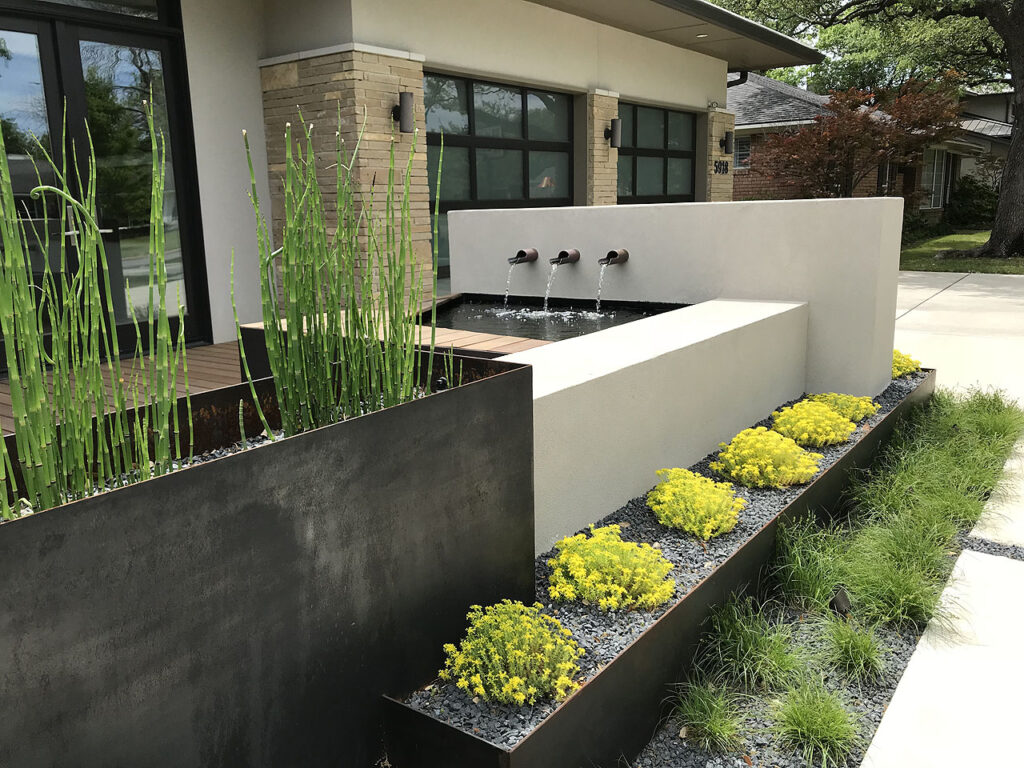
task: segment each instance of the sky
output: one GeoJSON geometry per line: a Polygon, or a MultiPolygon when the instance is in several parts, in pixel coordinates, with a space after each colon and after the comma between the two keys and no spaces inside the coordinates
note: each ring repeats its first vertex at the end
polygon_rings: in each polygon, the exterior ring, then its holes
{"type": "Polygon", "coordinates": [[[40,135],[48,133],[37,41],[36,36],[32,34],[0,30],[0,36],[13,57],[9,60],[0,58],[0,116],[13,121],[23,130],[40,135]]]}

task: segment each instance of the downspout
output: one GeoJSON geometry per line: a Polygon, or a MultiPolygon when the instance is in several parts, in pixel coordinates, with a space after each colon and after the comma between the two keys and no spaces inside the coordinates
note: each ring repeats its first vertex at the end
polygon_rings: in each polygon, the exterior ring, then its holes
{"type": "Polygon", "coordinates": [[[749,70],[741,70],[738,72],[739,76],[736,80],[727,80],[727,89],[735,86],[741,85],[747,82],[749,74],[749,70]]]}

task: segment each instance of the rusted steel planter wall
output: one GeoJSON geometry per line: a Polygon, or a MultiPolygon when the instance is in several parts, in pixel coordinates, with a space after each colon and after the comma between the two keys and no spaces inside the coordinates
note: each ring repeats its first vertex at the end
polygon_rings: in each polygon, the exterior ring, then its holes
{"type": "MultiPolygon", "coordinates": [[[[461,631],[468,605],[512,597],[530,600],[533,593],[532,402],[531,369],[511,364],[466,360],[464,386],[0,526],[0,766],[41,766],[169,766],[363,766],[373,764],[381,745],[381,695],[413,688],[431,679],[442,662],[441,644],[461,631]]],[[[237,439],[238,399],[247,397],[248,386],[206,393],[199,404],[231,439],[237,439]]]]}
{"type": "Polygon", "coordinates": [[[869,465],[882,444],[911,406],[927,400],[935,389],[934,371],[899,405],[773,519],[662,616],[615,659],[565,701],[516,746],[510,749],[495,745],[391,698],[387,699],[386,727],[389,758],[394,768],[565,768],[578,766],[615,768],[638,754],[651,738],[663,713],[668,683],[678,680],[693,657],[704,622],[713,607],[756,580],[773,553],[778,523],[813,510],[831,509],[848,483],[849,471],[869,465]]]}

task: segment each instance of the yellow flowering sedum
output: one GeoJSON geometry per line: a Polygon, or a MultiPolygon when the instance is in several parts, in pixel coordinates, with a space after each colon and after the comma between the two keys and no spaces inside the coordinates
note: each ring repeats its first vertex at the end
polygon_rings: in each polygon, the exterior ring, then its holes
{"type": "Polygon", "coordinates": [[[573,680],[580,672],[577,660],[585,653],[557,620],[540,612],[540,603],[529,607],[518,601],[505,601],[485,608],[473,605],[467,615],[469,627],[459,646],[447,644],[443,647],[448,659],[438,676],[445,681],[452,681],[469,695],[489,700],[520,705],[535,704],[538,699],[549,697],[560,700],[580,686],[573,680]]]}
{"type": "Polygon", "coordinates": [[[921,367],[921,362],[908,355],[894,349],[893,354],[892,377],[894,379],[919,371],[921,367]]]}
{"type": "Polygon", "coordinates": [[[748,487],[781,487],[808,482],[818,470],[818,462],[823,458],[821,454],[805,451],[794,440],[761,426],[744,430],[734,437],[730,443],[720,443],[721,452],[710,467],[728,479],[748,487]]]}
{"type": "Polygon", "coordinates": [[[668,601],[674,594],[676,582],[666,577],[673,565],[650,545],[622,541],[620,525],[610,525],[599,528],[590,527],[591,536],[580,534],[562,539],[556,544],[557,556],[547,561],[552,568],[549,591],[551,599],[562,601],[580,600],[597,606],[603,611],[631,608],[652,609],[668,601]]]}
{"type": "Polygon", "coordinates": [[[794,440],[798,445],[818,447],[846,442],[857,427],[854,423],[825,404],[809,400],[804,400],[792,406],[773,412],[773,430],[794,440]]]}
{"type": "Polygon", "coordinates": [[[661,523],[690,533],[705,541],[732,530],[738,522],[738,514],[746,505],[746,501],[737,497],[731,483],[720,483],[687,470],[676,468],[659,470],[658,475],[663,479],[649,494],[646,501],[661,523]]]}
{"type": "Polygon", "coordinates": [[[880,405],[873,402],[870,397],[859,397],[845,394],[833,393],[823,393],[808,396],[807,400],[822,403],[852,422],[858,422],[878,412],[880,405]]]}

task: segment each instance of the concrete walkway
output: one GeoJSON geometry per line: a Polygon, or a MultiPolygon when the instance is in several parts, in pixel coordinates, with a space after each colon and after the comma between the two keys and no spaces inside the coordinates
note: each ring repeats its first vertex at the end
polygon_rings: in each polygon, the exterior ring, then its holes
{"type": "MultiPolygon", "coordinates": [[[[942,598],[942,620],[930,623],[910,662],[864,760],[863,768],[959,768],[1024,765],[1020,744],[1021,692],[1024,680],[1024,560],[966,550],[960,556],[942,598]]],[[[938,383],[945,387],[996,386],[1024,403],[1024,276],[905,272],[900,275],[895,347],[938,369],[938,383]]],[[[1024,446],[1022,442],[1008,461],[1003,479],[971,537],[1010,547],[1024,547],[1024,446]]]]}

